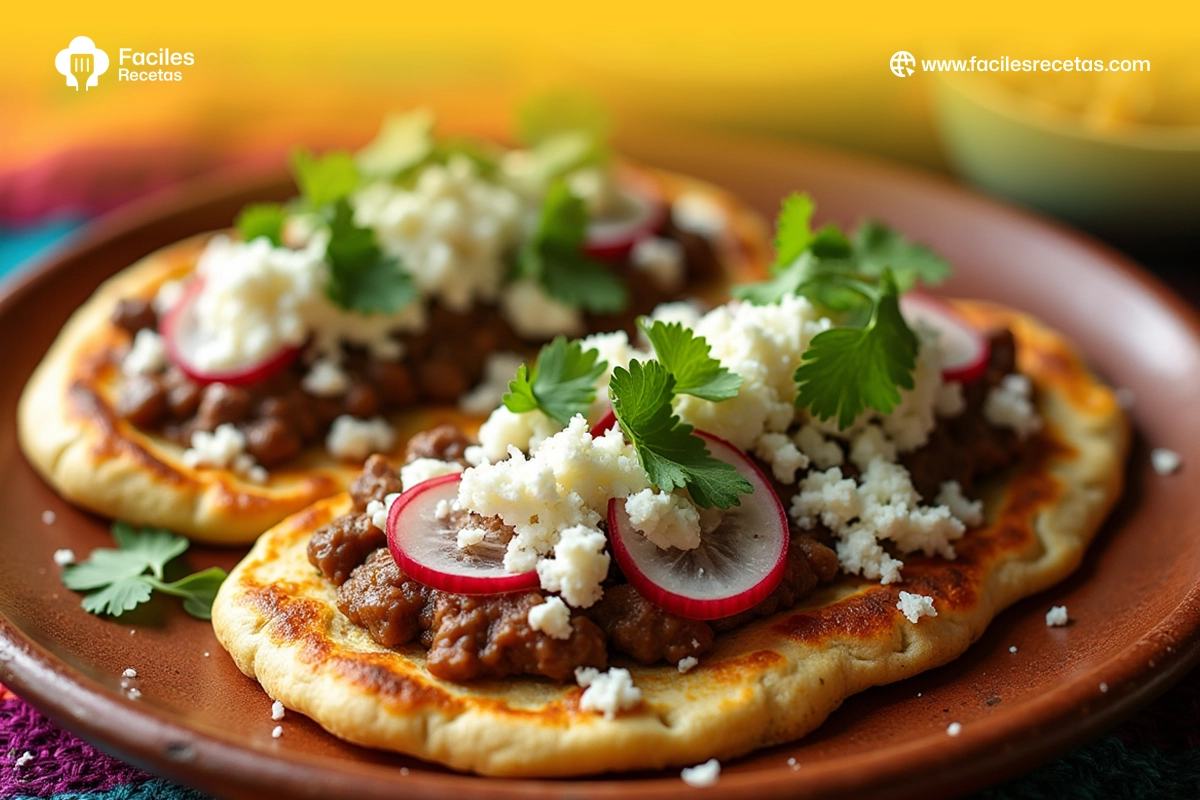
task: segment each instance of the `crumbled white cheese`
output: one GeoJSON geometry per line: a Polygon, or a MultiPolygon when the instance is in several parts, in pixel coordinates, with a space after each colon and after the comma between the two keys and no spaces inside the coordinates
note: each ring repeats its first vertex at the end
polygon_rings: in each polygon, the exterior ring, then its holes
{"type": "Polygon", "coordinates": [[[797,431],[793,438],[800,450],[811,462],[817,469],[826,470],[843,464],[845,455],[840,445],[835,441],[826,438],[821,431],[814,424],[806,424],[797,431]]]}
{"type": "Polygon", "coordinates": [[[530,279],[520,279],[510,284],[503,290],[500,300],[500,306],[506,320],[517,334],[524,339],[538,341],[561,335],[572,337],[580,336],[585,330],[582,312],[577,308],[568,305],[548,295],[538,283],[530,279]]]}
{"type": "Polygon", "coordinates": [[[508,391],[509,384],[515,377],[518,369],[526,360],[522,355],[509,352],[497,352],[489,355],[484,367],[484,377],[480,384],[460,397],[459,402],[460,411],[471,414],[485,415],[500,406],[503,397],[508,391]]]}
{"type": "Polygon", "coordinates": [[[686,673],[698,665],[698,658],[691,656],[689,656],[682,659],[678,662],[677,668],[680,673],[686,673]]]}
{"type": "Polygon", "coordinates": [[[1045,619],[1047,627],[1055,627],[1066,626],[1070,621],[1066,605],[1054,606],[1045,614],[1045,619]]]}
{"type": "Polygon", "coordinates": [[[122,676],[125,678],[137,678],[138,674],[136,670],[132,668],[128,668],[123,671],[122,676]]]}
{"type": "MultiPolygon", "coordinates": [[[[725,367],[744,379],[736,397],[717,403],[686,395],[676,399],[676,410],[683,420],[744,450],[749,450],[764,432],[787,431],[796,417],[794,373],[811,338],[829,327],[829,319],[822,319],[807,299],[791,295],[772,305],[741,303],[718,306],[701,318],[692,329],[695,335],[704,337],[710,348],[710,354],[725,367]]],[[[817,460],[798,442],[811,460],[817,460]]]]}
{"type": "Polygon", "coordinates": [[[463,467],[458,461],[446,461],[430,458],[419,458],[401,466],[399,473],[403,492],[421,483],[439,477],[463,472],[463,467]]]}
{"type": "Polygon", "coordinates": [[[1151,463],[1154,470],[1157,474],[1165,476],[1175,472],[1182,466],[1182,457],[1176,452],[1166,448],[1153,448],[1150,453],[1151,463]]]}
{"type": "Polygon", "coordinates": [[[952,737],[957,737],[961,732],[963,726],[957,722],[952,722],[946,729],[947,734],[952,737]]]}
{"type": "Polygon", "coordinates": [[[147,327],[138,331],[134,338],[133,345],[123,360],[121,365],[122,371],[126,376],[149,375],[156,374],[164,370],[168,364],[168,360],[162,337],[155,331],[147,327]]]}
{"type": "Polygon", "coordinates": [[[634,685],[630,672],[622,668],[613,668],[605,672],[589,667],[580,667],[575,670],[576,682],[586,689],[580,699],[580,710],[603,713],[607,719],[613,719],[618,712],[638,707],[642,700],[642,692],[634,685]]]}
{"type": "Polygon", "coordinates": [[[873,424],[868,424],[855,434],[850,447],[850,460],[861,470],[867,469],[871,462],[877,458],[893,463],[897,457],[897,449],[895,444],[890,440],[881,427],[873,424]]]}
{"type": "Polygon", "coordinates": [[[694,330],[702,316],[704,308],[697,299],[688,299],[669,302],[658,305],[650,314],[651,321],[661,321],[667,324],[678,323],[687,328],[694,330]]]}
{"type": "Polygon", "coordinates": [[[685,254],[682,244],[672,239],[657,237],[647,237],[636,242],[630,252],[630,261],[633,266],[649,275],[658,287],[669,292],[674,292],[682,287],[685,277],[685,254]]]}
{"type": "Polygon", "coordinates": [[[605,551],[606,539],[603,533],[589,526],[577,525],[562,530],[553,551],[553,557],[538,561],[536,567],[541,587],[546,591],[557,592],[572,606],[583,608],[589,607],[599,600],[603,593],[602,583],[608,575],[610,556],[605,551]]]}
{"type": "Polygon", "coordinates": [[[784,433],[765,432],[756,440],[753,451],[762,461],[771,467],[774,477],[783,484],[793,484],[796,480],[796,472],[807,467],[810,459],[797,448],[796,444],[784,433]]]}
{"type": "Polygon", "coordinates": [[[283,719],[285,715],[285,708],[282,702],[278,700],[272,702],[271,717],[273,721],[278,721],[283,719]]]}
{"type": "Polygon", "coordinates": [[[35,756],[29,751],[24,751],[14,762],[14,766],[18,768],[22,768],[34,760],[35,756]]]}
{"type": "MultiPolygon", "coordinates": [[[[516,531],[505,555],[505,568],[513,574],[534,570],[538,557],[548,555],[559,541],[559,532],[575,526],[593,530],[604,543],[598,525],[606,515],[609,497],[622,498],[651,486],[632,446],[626,443],[620,429],[615,427],[593,439],[583,416],[576,416],[567,427],[539,444],[530,458],[510,444],[507,459],[466,469],[459,487],[458,506],[486,516],[498,516],[516,531]]],[[[571,596],[564,593],[564,599],[576,606],[571,596]]]]}
{"type": "Polygon", "coordinates": [[[564,640],[569,639],[572,633],[571,617],[569,608],[559,597],[551,595],[546,597],[544,602],[530,608],[528,615],[528,623],[533,630],[542,632],[555,639],[564,640]]]}
{"type": "Polygon", "coordinates": [[[594,334],[583,339],[582,346],[583,350],[594,349],[598,352],[596,363],[604,362],[606,367],[596,382],[596,397],[588,413],[589,418],[598,419],[609,407],[607,387],[613,371],[618,367],[628,368],[630,361],[635,359],[644,360],[649,357],[648,352],[634,348],[624,330],[611,333],[594,334]]]}
{"type": "Polygon", "coordinates": [[[45,510],[42,512],[41,519],[44,525],[52,525],[57,521],[57,516],[53,510],[45,510]]]}
{"type": "Polygon", "coordinates": [[[819,521],[834,533],[839,561],[844,571],[889,583],[899,580],[902,563],[883,550],[880,541],[890,540],[901,553],[919,551],[925,554],[954,558],[953,542],[963,535],[965,527],[945,505],[922,506],[907,470],[901,465],[876,457],[861,475],[861,484],[844,477],[839,468],[810,473],[801,483],[790,509],[791,516],[801,528],[810,529],[819,521]]]}
{"type": "Polygon", "coordinates": [[[936,617],[938,614],[934,606],[933,597],[900,591],[898,602],[896,606],[910,622],[916,624],[924,616],[936,617]]]}
{"type": "Polygon", "coordinates": [[[393,428],[382,418],[363,420],[347,415],[341,415],[335,419],[326,438],[326,448],[330,455],[339,460],[361,462],[373,453],[390,451],[395,442],[396,434],[393,428]]]}
{"type": "Polygon", "coordinates": [[[721,766],[716,758],[695,766],[686,768],[681,771],[681,778],[687,785],[698,788],[712,786],[716,784],[719,778],[721,766]]]}
{"type": "Polygon", "coordinates": [[[460,549],[467,549],[478,545],[483,542],[486,537],[487,533],[486,529],[471,526],[467,526],[459,529],[456,535],[456,546],[460,549]]]}
{"type": "Polygon", "coordinates": [[[1018,647],[1014,645],[1009,647],[1009,652],[1014,654],[1018,652],[1018,647]]]}
{"type": "Polygon", "coordinates": [[[1041,429],[1042,421],[1035,409],[1032,400],[1032,385],[1028,378],[1023,375],[1014,373],[1004,377],[1000,385],[992,388],[985,399],[983,410],[985,420],[995,426],[1012,429],[1020,439],[1024,439],[1041,429]]]}
{"type": "Polygon", "coordinates": [[[501,461],[508,457],[509,448],[513,447],[525,452],[532,452],[544,441],[560,431],[560,426],[539,410],[517,413],[500,404],[478,430],[478,437],[480,442],[477,459],[472,457],[474,451],[464,454],[472,464],[493,463],[501,461]]]}
{"type": "Polygon", "coordinates": [[[400,496],[400,493],[388,493],[382,502],[378,500],[370,500],[367,505],[365,512],[369,517],[373,525],[380,530],[386,531],[386,525],[390,512],[392,506],[400,496]]]}
{"type": "Polygon", "coordinates": [[[707,195],[695,192],[685,192],[675,199],[671,209],[672,220],[675,226],[684,231],[707,237],[716,237],[724,231],[726,224],[726,215],[720,204],[707,195]]]}
{"type": "Polygon", "coordinates": [[[283,726],[276,726],[271,733],[272,738],[277,739],[282,737],[283,731],[283,726]]]}
{"type": "Polygon", "coordinates": [[[685,497],[673,493],[657,492],[652,489],[646,489],[625,499],[625,509],[634,528],[661,549],[677,548],[681,550],[690,550],[700,546],[701,532],[699,513],[695,505],[685,497]]]}
{"type": "Polygon", "coordinates": [[[454,157],[445,165],[433,164],[423,169],[412,186],[401,186],[386,180],[372,183],[355,195],[355,222],[375,229],[381,248],[389,255],[397,256],[423,296],[438,299],[445,307],[458,312],[467,310],[477,300],[494,301],[510,269],[504,257],[520,242],[526,210],[519,196],[509,188],[483,180],[474,162],[464,157],[454,157]]]}
{"type": "Polygon", "coordinates": [[[126,691],[128,698],[135,700],[139,699],[141,695],[141,691],[135,687],[131,687],[126,691]]]}
{"type": "Polygon", "coordinates": [[[57,549],[53,555],[53,559],[56,565],[61,566],[66,566],[76,563],[76,557],[72,549],[57,549]]]}
{"type": "Polygon", "coordinates": [[[151,304],[153,309],[159,317],[163,316],[175,306],[182,295],[185,282],[177,280],[167,280],[159,287],[151,304]]]}
{"type": "Polygon", "coordinates": [[[1109,688],[1106,682],[1101,682],[1098,688],[1101,693],[1107,693],[1109,688]]]}
{"type": "Polygon", "coordinates": [[[972,501],[965,497],[960,484],[953,480],[941,484],[939,492],[934,501],[935,505],[948,507],[952,515],[969,527],[974,527],[983,523],[983,505],[982,500],[972,501]]]}
{"type": "Polygon", "coordinates": [[[232,424],[226,423],[218,426],[212,433],[199,430],[193,432],[189,447],[181,456],[184,465],[193,468],[206,467],[230,469],[249,480],[260,483],[266,480],[267,474],[264,468],[256,464],[253,456],[246,452],[247,441],[245,435],[232,424]]]}
{"type": "Polygon", "coordinates": [[[308,372],[301,381],[301,385],[305,392],[316,397],[336,397],[344,394],[349,387],[349,378],[339,364],[333,358],[318,358],[311,366],[308,372]]]}
{"type": "Polygon", "coordinates": [[[916,329],[919,345],[913,376],[914,387],[910,390],[901,390],[901,400],[887,416],[872,412],[863,418],[877,417],[885,432],[901,453],[910,452],[926,444],[937,423],[935,407],[943,386],[942,375],[941,352],[937,343],[937,332],[919,324],[916,329]]]}
{"type": "Polygon", "coordinates": [[[935,411],[938,417],[951,418],[958,416],[966,410],[966,404],[962,384],[958,382],[948,382],[941,385],[938,391],[935,403],[935,411]]]}

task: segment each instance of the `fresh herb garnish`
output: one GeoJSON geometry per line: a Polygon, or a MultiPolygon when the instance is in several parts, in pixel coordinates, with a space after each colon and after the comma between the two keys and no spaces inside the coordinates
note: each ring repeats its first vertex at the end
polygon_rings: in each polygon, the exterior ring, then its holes
{"type": "Polygon", "coordinates": [[[377,138],[357,152],[355,161],[362,176],[371,179],[391,179],[424,162],[434,150],[433,128],[435,115],[428,109],[419,109],[408,113],[390,115],[385,119],[377,138]]]}
{"type": "Polygon", "coordinates": [[[607,362],[598,360],[598,351],[594,349],[584,350],[580,341],[567,342],[566,337],[558,336],[550,343],[542,347],[531,371],[522,363],[503,400],[505,406],[516,413],[540,410],[561,425],[567,425],[575,414],[586,414],[595,399],[595,384],[607,367],[607,362]]]}
{"type": "Polygon", "coordinates": [[[609,391],[614,413],[623,431],[637,452],[640,462],[652,483],[665,493],[685,487],[696,504],[703,508],[740,506],[740,495],[751,493],[754,488],[732,465],[712,457],[702,439],[693,433],[693,426],[684,422],[673,412],[671,404],[676,392],[676,378],[658,361],[632,361],[627,369],[617,366],[610,381],[609,391]]]}
{"type": "Polygon", "coordinates": [[[294,177],[303,197],[311,209],[316,210],[329,206],[348,196],[358,187],[361,177],[353,158],[348,152],[336,151],[316,158],[306,149],[297,149],[292,156],[292,168],[294,177]]]}
{"type": "Polygon", "coordinates": [[[545,181],[550,181],[579,168],[607,163],[611,157],[607,143],[611,127],[609,116],[602,105],[588,95],[567,91],[559,91],[545,94],[528,101],[517,109],[517,137],[530,148],[529,153],[535,172],[545,181]]]}
{"type": "Polygon", "coordinates": [[[327,296],[340,307],[365,314],[378,313],[393,313],[419,297],[411,276],[401,268],[398,259],[383,255],[372,230],[355,225],[349,203],[343,198],[335,202],[329,226],[331,236],[325,254],[330,266],[329,282],[326,287],[327,296]]]}
{"type": "Polygon", "coordinates": [[[710,357],[710,347],[705,338],[697,336],[679,322],[665,323],[661,320],[650,323],[647,318],[641,318],[638,323],[653,347],[657,359],[674,378],[674,393],[687,394],[711,401],[720,401],[734,397],[743,383],[743,378],[723,367],[717,359],[710,357]]]}
{"type": "Polygon", "coordinates": [[[927,247],[908,240],[898,232],[877,221],[867,220],[861,224],[852,237],[854,251],[858,271],[865,275],[881,276],[884,269],[891,269],[901,293],[913,288],[918,279],[927,285],[935,285],[948,278],[952,270],[947,262],[927,247]]]}
{"type": "Polygon", "coordinates": [[[269,239],[273,246],[278,247],[282,245],[282,230],[286,217],[286,211],[283,205],[274,203],[249,204],[241,212],[236,221],[236,226],[244,241],[249,242],[260,237],[265,237],[269,239]]]}
{"type": "Polygon", "coordinates": [[[136,529],[124,522],[115,522],[111,530],[118,548],[96,548],[83,563],[63,568],[62,581],[69,590],[88,592],[82,600],[82,608],[91,613],[118,616],[149,600],[152,592],[156,590],[182,598],[185,611],[198,619],[210,619],[212,604],[218,589],[226,576],[224,570],[214,567],[171,582],[164,581],[165,567],[189,547],[188,541],[165,530],[153,528],[136,529]]]}
{"type": "Polygon", "coordinates": [[[858,292],[874,301],[870,320],[863,328],[841,327],[823,331],[813,338],[794,376],[799,389],[795,405],[807,408],[820,419],[837,417],[839,428],[848,428],[865,408],[872,408],[883,414],[889,413],[900,400],[899,389],[913,389],[913,373],[918,346],[917,338],[906,323],[899,309],[899,289],[888,268],[884,268],[878,284],[861,283],[857,287],[858,292]]]}
{"type": "Polygon", "coordinates": [[[587,211],[583,201],[572,194],[564,182],[559,181],[551,185],[544,199],[538,229],[519,251],[516,269],[516,277],[533,279],[539,283],[549,296],[567,305],[597,313],[618,313],[627,306],[628,290],[618,276],[584,254],[582,248],[586,237],[587,211]]]}

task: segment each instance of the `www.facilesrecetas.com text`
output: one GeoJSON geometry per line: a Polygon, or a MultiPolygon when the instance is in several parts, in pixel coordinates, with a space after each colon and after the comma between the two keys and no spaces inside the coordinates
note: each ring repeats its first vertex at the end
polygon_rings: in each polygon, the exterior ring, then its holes
{"type": "Polygon", "coordinates": [[[969,59],[923,59],[921,63],[924,71],[931,72],[1150,72],[1151,66],[1149,59],[1113,59],[1106,61],[1101,59],[1021,59],[1006,57],[986,59],[973,56],[969,59]]]}

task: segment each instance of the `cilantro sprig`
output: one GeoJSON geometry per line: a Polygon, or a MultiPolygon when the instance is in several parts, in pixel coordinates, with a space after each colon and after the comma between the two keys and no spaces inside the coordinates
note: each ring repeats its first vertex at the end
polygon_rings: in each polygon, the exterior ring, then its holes
{"type": "Polygon", "coordinates": [[[865,294],[874,295],[875,301],[870,321],[862,328],[844,327],[834,328],[821,332],[812,339],[794,376],[799,389],[795,402],[796,406],[807,408],[820,419],[836,417],[840,428],[849,427],[863,410],[870,407],[886,415],[901,401],[900,389],[912,390],[914,383],[912,375],[918,347],[917,338],[907,325],[899,309],[899,289],[889,270],[885,268],[878,286],[866,284],[858,288],[865,294]]]}
{"type": "Polygon", "coordinates": [[[671,404],[676,392],[676,377],[661,363],[653,360],[644,362],[634,360],[627,368],[618,367],[614,370],[609,387],[610,398],[617,421],[637,453],[641,464],[653,484],[666,493],[681,488],[687,489],[696,504],[703,508],[740,506],[740,495],[751,493],[754,487],[730,464],[714,458],[701,438],[695,435],[693,426],[684,422],[673,412],[671,404]]]}
{"type": "Polygon", "coordinates": [[[831,223],[814,232],[811,223],[816,204],[805,194],[794,194],[784,200],[777,223],[775,246],[777,257],[768,280],[734,289],[735,295],[754,304],[777,303],[786,295],[803,295],[842,324],[814,337],[794,375],[798,388],[795,403],[821,419],[837,418],[839,427],[846,428],[868,407],[887,415],[901,399],[900,390],[912,388],[918,341],[899,311],[899,295],[921,281],[934,285],[949,275],[949,265],[928,248],[910,241],[881,223],[867,220],[849,237],[831,223]]]}
{"type": "Polygon", "coordinates": [[[260,203],[246,206],[239,215],[235,224],[244,241],[249,242],[260,237],[267,237],[273,246],[278,247],[282,245],[282,231],[287,213],[286,208],[282,204],[272,203],[260,203]]]}
{"type": "Polygon", "coordinates": [[[350,154],[339,151],[316,157],[304,150],[297,150],[292,159],[293,172],[307,207],[321,216],[328,225],[330,237],[326,252],[330,273],[325,293],[338,307],[363,314],[393,313],[418,298],[419,294],[411,276],[405,271],[397,258],[384,255],[372,230],[356,224],[348,198],[361,182],[360,171],[350,154]]]}
{"type": "Polygon", "coordinates": [[[124,522],[115,522],[111,531],[118,548],[96,548],[84,562],[63,568],[62,578],[64,585],[74,591],[87,592],[80,605],[90,613],[118,616],[149,600],[154,590],[182,598],[185,611],[196,618],[210,620],[212,604],[218,589],[226,576],[224,570],[215,567],[169,582],[165,580],[165,570],[168,564],[187,550],[190,542],[165,530],[153,528],[136,529],[124,522]]]}
{"type": "Polygon", "coordinates": [[[595,398],[595,384],[607,367],[607,362],[599,359],[598,351],[594,349],[584,350],[580,341],[567,342],[565,337],[559,336],[541,349],[532,370],[522,363],[503,400],[505,406],[516,413],[540,410],[561,425],[567,425],[572,417],[578,414],[586,415],[595,398]]]}
{"type": "Polygon", "coordinates": [[[528,278],[539,282],[548,295],[567,305],[596,313],[619,313],[628,303],[628,290],[619,277],[583,253],[583,245],[586,237],[587,213],[583,200],[572,194],[564,182],[558,181],[551,185],[544,198],[538,227],[533,236],[523,245],[518,254],[515,273],[518,278],[528,278]]]}
{"type": "Polygon", "coordinates": [[[637,322],[653,347],[657,359],[674,378],[674,393],[679,394],[688,394],[707,400],[716,402],[734,397],[744,382],[741,376],[731,372],[710,355],[710,347],[704,337],[698,336],[678,322],[668,323],[658,320],[652,323],[644,317],[637,322]]]}

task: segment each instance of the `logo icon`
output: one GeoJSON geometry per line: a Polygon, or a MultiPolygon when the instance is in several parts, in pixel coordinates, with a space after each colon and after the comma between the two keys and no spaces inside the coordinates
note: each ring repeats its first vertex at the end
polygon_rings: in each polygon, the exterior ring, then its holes
{"type": "Polygon", "coordinates": [[[913,75],[916,64],[915,58],[910,52],[901,50],[896,52],[890,59],[890,68],[892,73],[896,76],[902,78],[913,75]]]}
{"type": "Polygon", "coordinates": [[[96,47],[92,39],[85,36],[74,37],[66,49],[60,51],[55,58],[56,70],[65,77],[67,86],[74,86],[77,92],[82,85],[86,91],[98,84],[99,77],[109,69],[110,59],[106,52],[96,47]]]}

